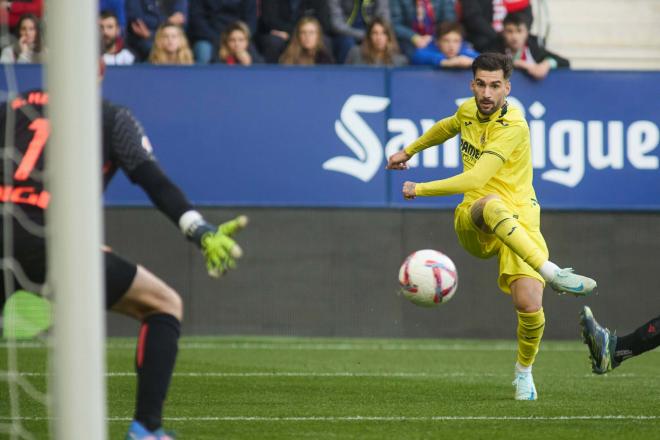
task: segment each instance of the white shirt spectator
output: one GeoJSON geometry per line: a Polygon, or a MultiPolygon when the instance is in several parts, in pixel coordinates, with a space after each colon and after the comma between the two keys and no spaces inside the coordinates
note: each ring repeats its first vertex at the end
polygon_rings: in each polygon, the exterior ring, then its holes
{"type": "Polygon", "coordinates": [[[17,58],[15,53],[14,47],[10,45],[3,48],[0,57],[0,63],[10,64],[11,63],[17,63],[21,64],[26,63],[36,63],[40,62],[35,57],[33,52],[21,52],[17,58]]]}
{"type": "Polygon", "coordinates": [[[103,59],[106,65],[131,65],[135,62],[135,57],[128,49],[124,48],[116,53],[103,53],[103,59]]]}

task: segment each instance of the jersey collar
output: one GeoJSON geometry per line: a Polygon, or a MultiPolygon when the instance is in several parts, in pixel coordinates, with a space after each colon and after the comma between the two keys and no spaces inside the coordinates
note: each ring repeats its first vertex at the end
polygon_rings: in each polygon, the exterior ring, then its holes
{"type": "Polygon", "coordinates": [[[500,109],[489,116],[485,117],[484,119],[479,112],[478,107],[477,109],[475,117],[481,123],[485,123],[491,121],[496,118],[501,118],[505,116],[508,111],[508,103],[506,100],[503,105],[500,109]]]}

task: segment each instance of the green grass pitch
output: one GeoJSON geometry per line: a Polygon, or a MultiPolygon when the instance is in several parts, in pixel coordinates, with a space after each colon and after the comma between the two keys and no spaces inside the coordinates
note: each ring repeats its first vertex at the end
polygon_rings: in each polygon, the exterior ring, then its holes
{"type": "MultiPolygon", "coordinates": [[[[206,337],[184,339],[165,411],[165,426],[178,434],[179,439],[459,439],[660,439],[660,378],[658,353],[653,352],[629,361],[607,376],[591,375],[586,347],[578,342],[544,341],[534,370],[540,401],[519,403],[513,400],[512,376],[515,348],[513,341],[355,339],[206,337]]],[[[122,439],[131,417],[135,394],[133,369],[134,343],[132,339],[111,339],[108,343],[108,407],[110,439],[122,439]]],[[[38,343],[29,343],[18,350],[20,371],[39,390],[46,389],[46,350],[38,343]]],[[[46,409],[20,392],[20,423],[38,439],[48,438],[46,409]]],[[[10,417],[7,382],[0,381],[0,423],[6,427],[10,417]]],[[[0,370],[7,370],[7,344],[0,348],[0,370]]]]}

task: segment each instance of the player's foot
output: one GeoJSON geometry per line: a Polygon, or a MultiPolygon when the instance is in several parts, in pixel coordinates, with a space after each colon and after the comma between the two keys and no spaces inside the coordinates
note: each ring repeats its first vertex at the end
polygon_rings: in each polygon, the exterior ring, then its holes
{"type": "Polygon", "coordinates": [[[600,326],[594,317],[592,312],[588,306],[584,306],[580,314],[580,325],[582,329],[582,335],[583,341],[589,348],[592,367],[592,371],[597,374],[605,374],[620,365],[613,359],[613,352],[616,345],[616,336],[611,334],[609,330],[600,326]]]}
{"type": "Polygon", "coordinates": [[[592,293],[597,286],[596,281],[590,278],[576,274],[574,272],[572,268],[564,268],[556,271],[553,279],[549,283],[550,287],[558,293],[569,293],[578,296],[586,296],[592,293]]]}
{"type": "Polygon", "coordinates": [[[133,420],[130,426],[127,434],[125,440],[158,440],[159,438],[156,434],[149,431],[140,423],[137,421],[133,420]]]}
{"type": "Polygon", "coordinates": [[[516,388],[515,393],[515,400],[537,400],[538,396],[533,379],[532,373],[530,372],[527,373],[517,372],[514,380],[512,384],[516,388]]]}

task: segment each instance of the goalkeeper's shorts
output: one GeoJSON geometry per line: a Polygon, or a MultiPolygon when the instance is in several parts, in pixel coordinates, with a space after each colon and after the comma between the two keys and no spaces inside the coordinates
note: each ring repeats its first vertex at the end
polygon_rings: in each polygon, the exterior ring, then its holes
{"type": "MultiPolygon", "coordinates": [[[[43,285],[46,278],[46,255],[45,240],[41,237],[35,236],[24,229],[14,220],[13,231],[13,255],[6,255],[15,259],[28,279],[34,284],[43,285]]],[[[106,308],[109,309],[122,298],[132,284],[137,271],[137,266],[114,253],[105,251],[103,260],[105,275],[105,300],[106,308]]],[[[0,270],[0,314],[7,296],[4,277],[10,273],[8,270],[0,270]]],[[[30,290],[30,286],[23,286],[18,278],[14,275],[14,288],[12,292],[20,290],[30,290]]],[[[2,236],[2,231],[0,226],[0,254],[3,258],[5,237],[2,236]]],[[[41,291],[32,293],[41,294],[41,291]]]]}

